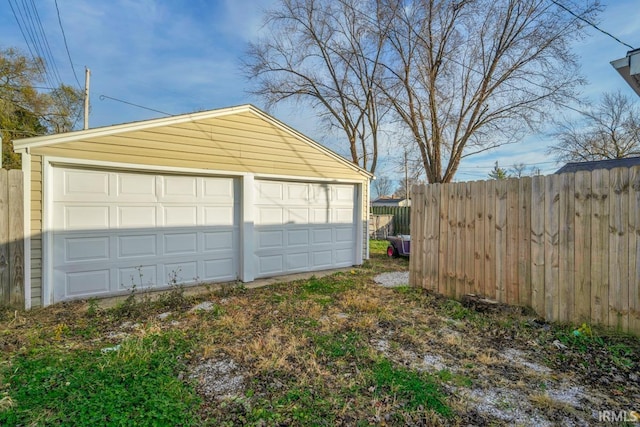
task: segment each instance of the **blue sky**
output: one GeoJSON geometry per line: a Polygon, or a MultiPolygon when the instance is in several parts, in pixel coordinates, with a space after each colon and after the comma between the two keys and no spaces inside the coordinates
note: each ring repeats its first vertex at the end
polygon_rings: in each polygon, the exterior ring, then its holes
{"type": "MultiPolygon", "coordinates": [[[[247,93],[249,84],[240,72],[240,58],[248,42],[260,33],[263,11],[275,0],[196,0],[182,1],[160,0],[58,0],[59,11],[74,68],[80,83],[84,85],[84,66],[91,68],[91,105],[90,126],[95,127],[160,117],[159,113],[135,107],[108,99],[100,100],[101,95],[116,98],[168,113],[177,114],[250,103],[262,108],[264,103],[247,93]]],[[[608,62],[625,56],[628,48],[592,28],[587,38],[574,44],[574,50],[582,59],[583,73],[590,82],[582,91],[595,102],[603,91],[621,90],[631,96],[636,96],[608,62]]],[[[497,160],[503,168],[518,163],[538,166],[544,174],[554,172],[560,166],[544,152],[552,138],[543,133],[529,136],[519,144],[503,147],[469,159],[461,165],[457,180],[485,179],[497,160]]],[[[599,16],[598,25],[630,45],[640,47],[640,0],[603,1],[607,9],[599,16]]],[[[54,0],[36,0],[38,13],[62,82],[77,85],[64,43],[54,0]]],[[[311,110],[286,106],[268,111],[282,121],[344,155],[347,147],[341,147],[335,137],[327,135],[317,123],[311,110]]],[[[24,3],[19,0],[10,0],[0,7],[0,47],[17,47],[28,50],[10,6],[24,3]]],[[[395,176],[399,171],[398,162],[386,157],[377,174],[395,176]]]]}

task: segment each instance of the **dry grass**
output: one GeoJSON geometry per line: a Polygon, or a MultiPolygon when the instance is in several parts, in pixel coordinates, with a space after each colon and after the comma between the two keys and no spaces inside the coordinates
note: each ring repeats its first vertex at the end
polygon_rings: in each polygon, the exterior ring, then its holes
{"type": "MultiPolygon", "coordinates": [[[[234,398],[202,401],[198,423],[205,425],[365,425],[369,424],[388,425],[511,425],[502,412],[517,414],[500,398],[484,404],[481,397],[499,395],[498,390],[509,390],[517,401],[530,406],[530,411],[554,411],[553,424],[590,422],[590,409],[578,414],[537,386],[604,376],[610,367],[626,375],[638,370],[638,344],[624,340],[631,354],[619,349],[609,359],[601,359],[597,372],[580,367],[583,355],[575,345],[560,354],[552,341],[561,338],[570,346],[571,335],[555,329],[529,327],[527,319],[511,312],[483,314],[419,290],[403,288],[389,289],[377,286],[372,277],[381,272],[407,269],[406,259],[386,259],[382,254],[386,245],[380,244],[365,265],[350,272],[247,290],[237,286],[180,300],[175,294],[170,316],[163,320],[157,317],[168,309],[150,300],[132,308],[136,315],[117,309],[103,309],[86,302],[68,303],[29,312],[4,312],[0,338],[1,370],[19,355],[50,351],[71,353],[87,350],[95,352],[129,340],[121,356],[135,361],[154,351],[140,347],[146,337],[177,333],[190,345],[174,356],[184,362],[185,371],[215,361],[233,362],[244,379],[234,398]],[[537,373],[499,355],[509,348],[519,349],[529,360],[554,369],[553,374],[537,373]],[[212,310],[194,312],[186,308],[203,301],[213,302],[212,310]]],[[[14,403],[12,387],[0,376],[0,413],[14,403]]],[[[640,386],[622,382],[623,394],[614,396],[619,405],[632,404],[640,386]]],[[[612,395],[610,384],[596,389],[599,394],[612,395]]],[[[43,411],[36,419],[44,425],[48,416],[43,411]]],[[[606,354],[607,347],[597,350],[606,354]]]]}

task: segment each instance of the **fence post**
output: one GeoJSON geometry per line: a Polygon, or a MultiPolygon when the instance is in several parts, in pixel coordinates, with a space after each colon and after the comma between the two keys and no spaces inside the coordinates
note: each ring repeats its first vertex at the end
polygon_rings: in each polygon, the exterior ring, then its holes
{"type": "Polygon", "coordinates": [[[24,307],[24,234],[24,215],[23,192],[23,174],[22,170],[10,170],[8,174],[8,182],[9,186],[8,191],[8,207],[9,217],[8,221],[9,229],[9,263],[10,267],[9,282],[10,305],[17,307],[24,307]]]}

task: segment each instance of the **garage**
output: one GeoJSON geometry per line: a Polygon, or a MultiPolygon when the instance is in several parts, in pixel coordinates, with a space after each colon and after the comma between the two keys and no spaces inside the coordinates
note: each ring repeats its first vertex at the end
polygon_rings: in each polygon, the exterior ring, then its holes
{"type": "Polygon", "coordinates": [[[250,282],[259,278],[360,265],[368,256],[367,226],[369,173],[252,105],[240,106],[13,141],[16,152],[22,153],[25,203],[25,308],[43,306],[69,300],[114,296],[145,289],[165,289],[174,284],[193,284],[235,281],[250,282]]]}

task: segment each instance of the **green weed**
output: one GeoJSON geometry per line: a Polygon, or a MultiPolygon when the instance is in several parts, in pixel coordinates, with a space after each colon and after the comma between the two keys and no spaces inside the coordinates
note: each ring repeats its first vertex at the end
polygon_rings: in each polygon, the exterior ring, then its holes
{"type": "Polygon", "coordinates": [[[408,370],[403,368],[395,368],[389,360],[383,359],[374,366],[373,371],[373,378],[376,388],[376,394],[380,396],[387,395],[391,395],[398,401],[398,405],[405,409],[412,411],[416,410],[420,408],[430,409],[447,418],[453,416],[452,411],[445,403],[446,397],[442,392],[437,382],[431,377],[425,374],[408,370]]]}
{"type": "Polygon", "coordinates": [[[180,368],[179,357],[189,346],[180,335],[174,333],[162,335],[149,335],[143,338],[133,338],[107,352],[95,351],[61,352],[56,350],[16,356],[9,365],[1,368],[2,383],[7,384],[5,391],[13,402],[13,406],[0,413],[0,425],[70,425],[83,426],[106,425],[194,425],[199,401],[193,390],[187,385],[177,379],[177,372],[180,368]]]}

